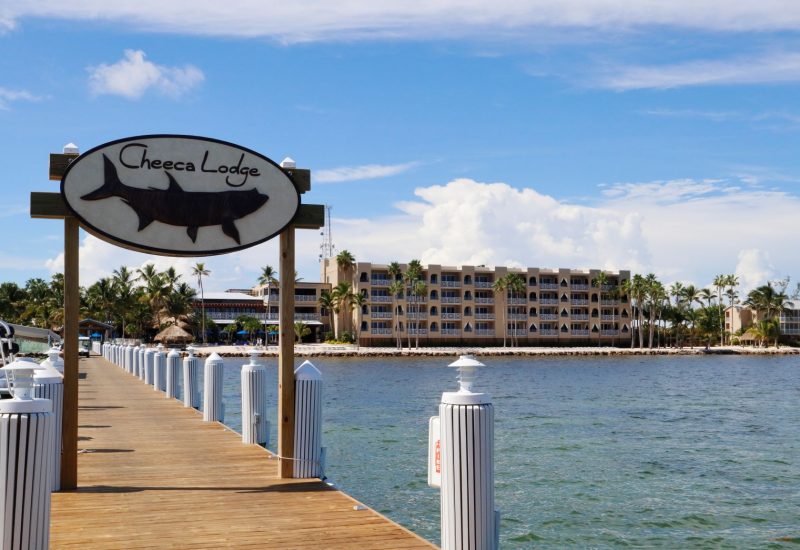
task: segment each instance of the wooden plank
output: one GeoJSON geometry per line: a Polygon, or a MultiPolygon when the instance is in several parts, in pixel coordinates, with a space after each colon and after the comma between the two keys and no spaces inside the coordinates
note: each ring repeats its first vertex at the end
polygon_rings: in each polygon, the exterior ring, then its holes
{"type": "Polygon", "coordinates": [[[295,415],[294,346],[294,292],[295,270],[295,227],[289,226],[280,234],[279,301],[279,386],[278,431],[279,444],[278,453],[281,458],[280,474],[281,478],[291,478],[293,474],[295,415]]]}
{"type": "Polygon", "coordinates": [[[296,229],[318,229],[324,226],[324,205],[310,204],[301,204],[297,214],[291,223],[296,229]]]}
{"type": "Polygon", "coordinates": [[[60,193],[48,192],[31,192],[30,199],[30,214],[32,218],[57,219],[62,219],[70,215],[60,193]]]}
{"type": "Polygon", "coordinates": [[[284,168],[283,170],[291,179],[297,189],[298,193],[303,194],[311,190],[311,181],[310,170],[297,168],[284,168]]]}
{"type": "Polygon", "coordinates": [[[241,444],[241,437],[219,423],[202,422],[202,413],[187,408],[101,358],[80,359],[80,369],[86,376],[80,382],[80,484],[77,490],[53,494],[51,521],[51,548],[99,549],[112,548],[140,549],[185,548],[293,548],[309,550],[351,548],[434,548],[431,544],[370,509],[354,510],[357,501],[317,480],[280,479],[278,459],[259,446],[241,444]]]}
{"type": "Polygon", "coordinates": [[[77,485],[77,448],[78,426],[78,342],[80,297],[79,288],[79,227],[76,217],[65,217],[64,222],[64,338],[63,346],[64,354],[64,386],[62,434],[61,489],[66,490],[74,489],[77,485]]]}
{"type": "Polygon", "coordinates": [[[49,180],[61,180],[67,168],[71,162],[80,155],[72,153],[70,154],[51,153],[49,160],[49,180]]]}

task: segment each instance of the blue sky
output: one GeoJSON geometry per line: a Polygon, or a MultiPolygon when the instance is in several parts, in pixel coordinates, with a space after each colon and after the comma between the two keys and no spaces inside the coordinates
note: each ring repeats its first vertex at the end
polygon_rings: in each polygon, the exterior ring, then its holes
{"type": "MultiPolygon", "coordinates": [[[[68,8],[51,1],[21,2],[0,9],[0,132],[3,162],[0,279],[20,282],[60,269],[62,242],[60,222],[28,218],[28,192],[58,189],[46,179],[47,156],[72,140],[84,150],[113,139],[146,133],[185,133],[225,139],[259,151],[279,162],[287,154],[312,171],[312,190],[303,201],[332,205],[335,245],[353,251],[358,259],[380,262],[420,258],[427,263],[470,263],[630,269],[703,285],[718,273],[736,272],[745,286],[784,276],[800,277],[800,256],[796,254],[800,129],[800,9],[780,2],[642,1],[636,11],[621,0],[500,2],[490,6],[456,0],[373,4],[357,0],[338,7],[306,0],[288,6],[236,2],[86,2],[68,8]]],[[[209,290],[249,286],[263,264],[278,265],[273,242],[231,256],[210,258],[209,290]]],[[[151,260],[186,270],[196,260],[155,258],[118,249],[83,235],[81,282],[88,284],[122,264],[137,266],[151,260]]],[[[318,232],[306,231],[299,237],[298,270],[307,281],[317,279],[318,232]]]]}

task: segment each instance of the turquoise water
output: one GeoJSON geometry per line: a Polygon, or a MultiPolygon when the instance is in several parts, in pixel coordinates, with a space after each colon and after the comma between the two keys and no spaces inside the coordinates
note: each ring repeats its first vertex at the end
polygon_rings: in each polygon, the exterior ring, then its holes
{"type": "MultiPolygon", "coordinates": [[[[627,547],[700,548],[787,548],[800,546],[800,357],[663,357],[524,359],[486,358],[487,367],[479,371],[477,386],[493,395],[496,412],[496,502],[502,513],[501,536],[502,548],[606,548],[627,547]]],[[[342,490],[434,542],[439,543],[439,492],[426,486],[427,421],[436,412],[441,392],[455,388],[455,374],[442,359],[388,359],[362,360],[321,358],[313,360],[324,376],[324,442],[327,449],[327,474],[342,490]]],[[[240,430],[239,360],[226,360],[226,424],[240,430]]],[[[271,448],[276,448],[276,361],[264,359],[270,373],[271,448]]]]}

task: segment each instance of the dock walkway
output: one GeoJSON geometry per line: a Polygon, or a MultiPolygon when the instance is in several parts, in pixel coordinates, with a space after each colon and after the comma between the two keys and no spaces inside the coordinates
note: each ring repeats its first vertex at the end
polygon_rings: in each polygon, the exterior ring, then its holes
{"type": "Polygon", "coordinates": [[[311,548],[318,550],[341,548],[377,549],[398,548],[435,548],[430,543],[370,509],[356,509],[357,501],[317,480],[279,479],[277,459],[261,447],[242,444],[240,436],[218,423],[203,422],[200,412],[187,408],[99,357],[80,361],[78,490],[52,494],[51,548],[153,549],[250,548],[291,549],[311,548]]]}

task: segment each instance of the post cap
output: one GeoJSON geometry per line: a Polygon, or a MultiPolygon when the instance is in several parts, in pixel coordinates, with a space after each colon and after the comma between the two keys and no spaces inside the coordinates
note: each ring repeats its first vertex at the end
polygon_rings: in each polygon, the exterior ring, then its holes
{"type": "Polygon", "coordinates": [[[287,156],[282,160],[280,164],[281,168],[287,169],[291,169],[296,168],[296,164],[295,160],[290,157],[287,156]]]}
{"type": "Polygon", "coordinates": [[[71,154],[80,155],[78,146],[71,142],[65,145],[64,145],[62,150],[63,154],[71,154]]]}
{"type": "Polygon", "coordinates": [[[298,380],[322,380],[322,376],[321,373],[310,361],[306,360],[294,371],[295,379],[298,380]]]}

